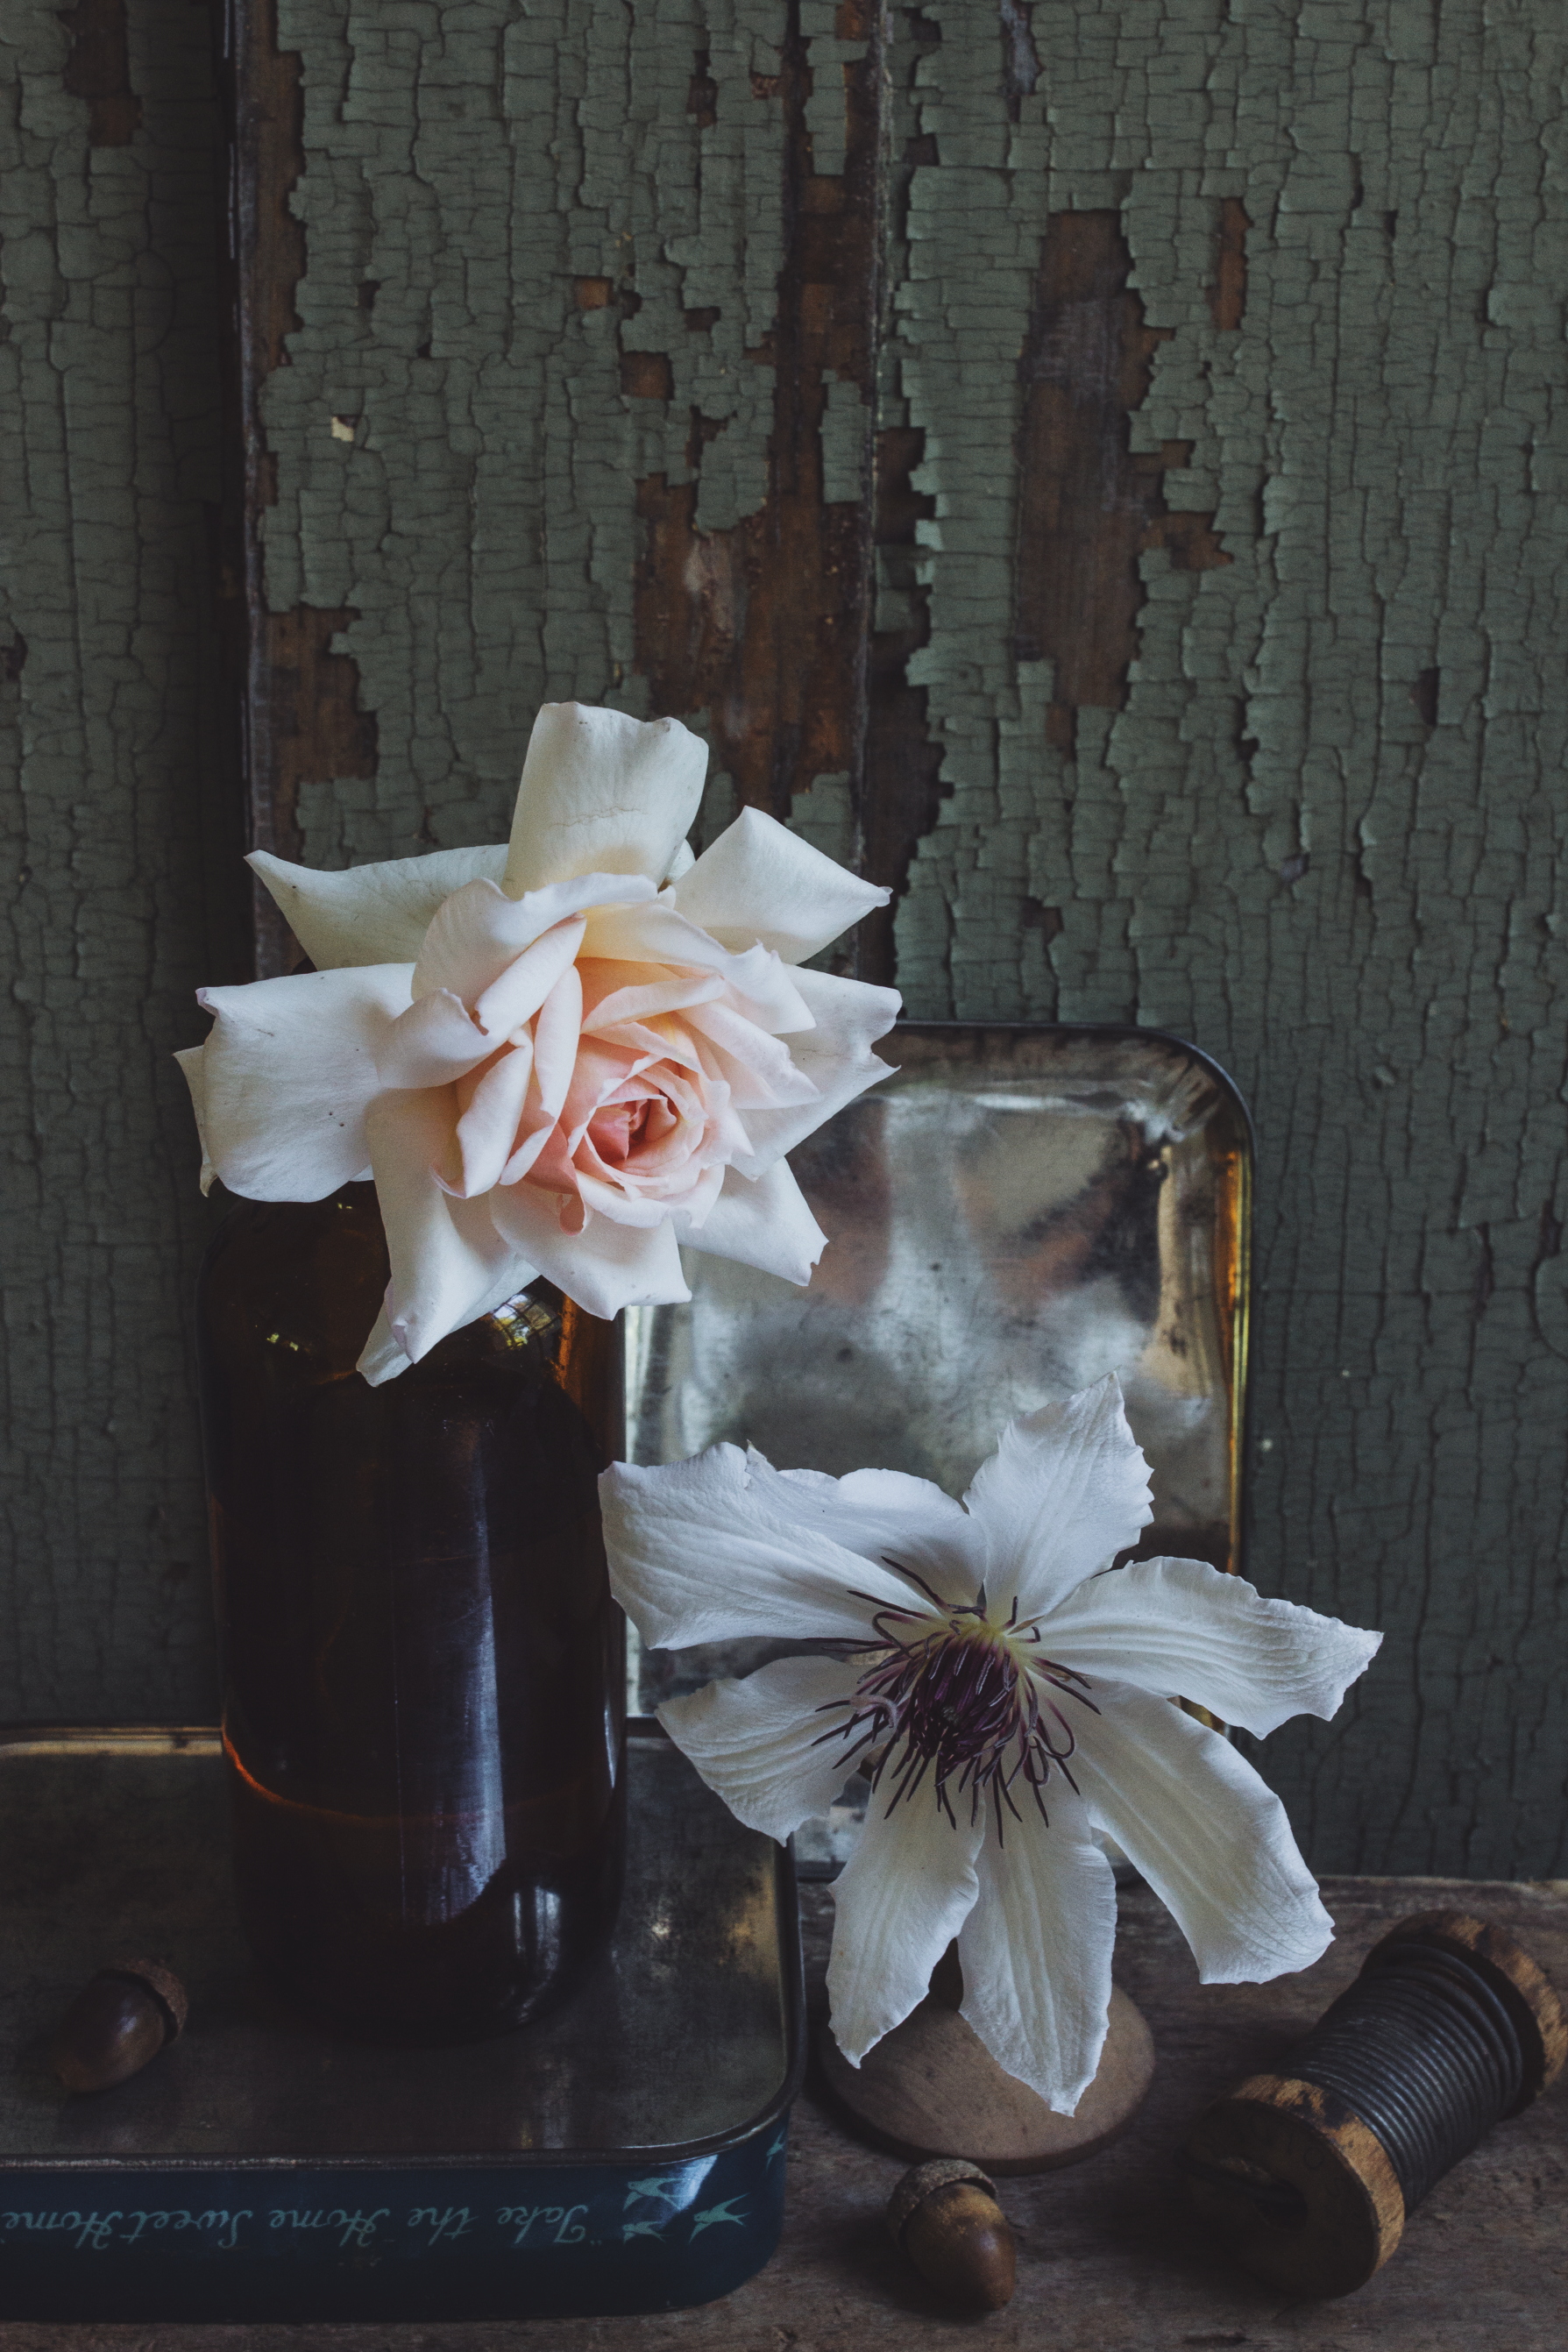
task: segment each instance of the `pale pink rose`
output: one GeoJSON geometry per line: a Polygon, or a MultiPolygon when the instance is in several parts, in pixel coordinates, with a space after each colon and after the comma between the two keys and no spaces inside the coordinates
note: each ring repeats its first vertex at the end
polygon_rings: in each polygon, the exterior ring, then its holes
{"type": "Polygon", "coordinates": [[[360,1369],[379,1382],[544,1274],[592,1314],[686,1297],[679,1242],[806,1282],[824,1244],[783,1154],[886,1071],[870,1050],[899,1009],[894,993],[797,967],[889,894],[860,881],[760,813],[748,809],[695,864],[684,840],[702,792],[706,749],[674,720],[641,723],[610,710],[554,704],[541,710],[528,748],[508,847],[446,852],[337,873],[314,872],[259,853],[250,860],[318,968],[314,972],[200,993],[216,1023],[204,1045],[180,1054],[203,1136],[204,1177],[256,1200],[318,1200],[356,1177],[374,1175],[388,1237],[392,1278],[360,1369]]]}

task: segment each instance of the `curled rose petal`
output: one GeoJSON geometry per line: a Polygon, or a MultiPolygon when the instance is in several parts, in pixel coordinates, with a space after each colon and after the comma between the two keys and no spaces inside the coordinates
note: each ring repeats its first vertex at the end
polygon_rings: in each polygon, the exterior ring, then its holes
{"type": "Polygon", "coordinates": [[[393,1022],[377,1048],[376,1070],[383,1087],[399,1090],[444,1086],[471,1070],[492,1048],[462,1000],[444,989],[415,1002],[393,1022]]]}
{"type": "Polygon", "coordinates": [[[673,894],[680,912],[726,946],[747,947],[755,941],[778,951],[789,963],[803,962],[874,908],[887,905],[892,892],[863,882],[759,810],[748,806],[675,884],[673,894]]]}
{"type": "Polygon", "coordinates": [[[505,873],[505,849],[484,846],[433,853],[425,857],[392,860],[340,871],[319,871],[292,864],[265,851],[252,852],[246,861],[272,898],[317,970],[415,961],[434,917],[448,897],[481,877],[498,886],[505,873]]]}
{"type": "Polygon", "coordinates": [[[651,900],[653,887],[643,878],[596,875],[534,892],[520,900],[510,900],[493,882],[484,878],[464,887],[440,904],[425,933],[415,966],[411,992],[415,999],[444,987],[476,1004],[517,959],[558,925],[584,916],[584,909],[651,900]]]}
{"type": "Polygon", "coordinates": [[[536,1014],[564,972],[575,965],[585,927],[582,918],[556,924],[515,959],[476,1001],[474,1017],[489,1036],[504,1037],[536,1014]]]}
{"type": "Polygon", "coordinates": [[[183,1064],[198,1104],[205,1161],[228,1189],[246,1198],[280,1201],[325,1199],[362,1170],[370,1157],[364,1119],[382,1086],[376,1059],[408,1000],[409,966],[388,965],[301,974],[203,992],[200,1002],[216,1019],[202,1054],[199,1079],[191,1063],[183,1064]]]}
{"type": "Polygon", "coordinates": [[[662,883],[697,813],[706,771],[706,747],[670,718],[643,724],[618,711],[563,703],[544,705],[537,718],[520,782],[507,856],[506,887],[515,895],[589,872],[633,875],[662,883]]]}
{"type": "Polygon", "coordinates": [[[503,1171],[515,1150],[534,1073],[534,1056],[531,1040],[525,1036],[517,1045],[503,1048],[492,1061],[458,1086],[459,1115],[455,1128],[459,1166],[450,1181],[443,1174],[443,1188],[466,1198],[477,1197],[501,1181],[503,1171]]]}

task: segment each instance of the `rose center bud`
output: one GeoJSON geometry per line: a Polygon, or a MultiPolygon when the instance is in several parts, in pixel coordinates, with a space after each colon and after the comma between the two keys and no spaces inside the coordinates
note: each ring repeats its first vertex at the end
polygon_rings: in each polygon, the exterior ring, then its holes
{"type": "Polygon", "coordinates": [[[1035,1627],[989,1622],[982,1595],[976,1607],[937,1603],[944,1621],[934,1626],[930,1612],[885,1609],[873,1621],[877,1640],[854,1645],[852,1654],[866,1660],[846,1722],[836,1729],[854,1751],[870,1749],[872,1786],[892,1780],[889,1807],[914,1794],[929,1775],[937,1802],[954,1822],[953,1794],[968,1797],[972,1821],[988,1801],[994,1806],[1000,1832],[1004,1810],[1019,1817],[1013,1789],[1020,1780],[1045,1818],[1044,1789],[1053,1766],[1075,1788],[1069,1765],[1076,1742],[1071,1724],[1057,1701],[1066,1696],[1092,1709],[1084,1676],[1038,1654],[1040,1636],[1035,1627]]]}
{"type": "Polygon", "coordinates": [[[645,1136],[653,1105],[646,1097],[638,1102],[611,1105],[598,1110],[589,1123],[589,1133],[597,1152],[607,1166],[623,1167],[645,1136]]]}

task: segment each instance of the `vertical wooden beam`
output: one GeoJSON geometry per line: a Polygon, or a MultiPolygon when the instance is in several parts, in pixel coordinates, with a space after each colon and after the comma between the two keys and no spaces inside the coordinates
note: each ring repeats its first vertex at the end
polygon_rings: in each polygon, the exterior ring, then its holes
{"type": "MultiPolygon", "coordinates": [[[[243,772],[246,845],[294,858],[301,854],[297,800],[302,782],[375,774],[376,720],[357,707],[358,666],[331,648],[331,636],[358,615],[351,607],[270,610],[265,579],[264,516],[277,496],[276,469],[267,444],[261,404],[267,377],[288,361],[285,340],[299,324],[294,295],[306,268],[304,231],[289,207],[289,194],[305,168],[299,56],[278,48],[277,0],[225,0],[222,65],[229,152],[225,483],[220,575],[225,654],[243,772]]],[[[270,897],[256,886],[253,900],[253,959],[256,978],[287,970],[298,952],[270,897]]]]}
{"type": "Polygon", "coordinates": [[[646,538],[636,586],[636,658],[656,710],[708,710],[716,763],[733,776],[741,798],[783,819],[818,775],[845,775],[858,804],[864,773],[867,647],[872,583],[871,473],[881,240],[883,18],[881,0],[841,0],[837,37],[866,44],[863,57],[845,67],[846,151],[842,174],[818,174],[806,119],[812,81],[798,0],[790,0],[781,72],[765,93],[781,103],[786,125],[782,196],[786,247],[773,331],[756,357],[776,370],[765,504],[727,530],[703,533],[694,524],[707,421],[694,410],[686,459],[694,478],[674,486],[657,474],[638,486],[646,538]],[[864,411],[864,449],[859,498],[827,499],[822,439],[832,381],[854,386],[864,411]]]}
{"type": "Polygon", "coordinates": [[[89,102],[89,142],[91,147],[128,147],[141,121],[141,100],[131,84],[126,0],[78,0],[78,5],[58,14],[72,40],[63,76],[65,90],[89,102]]]}
{"type": "MultiPolygon", "coordinates": [[[[1078,708],[1122,708],[1137,641],[1137,617],[1145,599],[1137,559],[1145,549],[1162,544],[1177,569],[1207,570],[1231,562],[1212,531],[1213,515],[1168,509],[1162,486],[1165,471],[1188,464],[1192,445],[1170,441],[1155,453],[1132,450],[1129,419],[1147,395],[1154,352],[1166,331],[1145,326],[1143,303],[1129,283],[1132,262],[1117,213],[1095,210],[1053,214],[1048,220],[1019,371],[1024,400],[1018,450],[1018,535],[1015,568],[1015,650],[1019,659],[1054,663],[1053,733],[1070,749],[1078,708]]],[[[1239,299],[1232,272],[1222,279],[1227,312],[1239,299]]]]}

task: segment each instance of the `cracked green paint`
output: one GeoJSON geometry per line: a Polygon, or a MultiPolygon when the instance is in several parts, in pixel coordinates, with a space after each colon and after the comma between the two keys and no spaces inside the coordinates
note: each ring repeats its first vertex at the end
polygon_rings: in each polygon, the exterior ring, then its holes
{"type": "Polygon", "coordinates": [[[276,611],[302,601],[360,612],[335,644],[360,663],[362,702],[379,720],[379,775],[307,785],[299,809],[308,859],[326,866],[504,835],[524,744],[539,701],[573,696],[642,711],[646,690],[632,670],[637,480],[690,481],[694,414],[706,420],[695,519],[700,531],[721,531],[764,503],[774,372],[763,357],[781,260],[781,102],[753,89],[779,72],[784,9],[755,0],[662,0],[657,11],[601,0],[386,7],[371,0],[282,0],[279,40],[304,55],[306,170],[292,201],[306,227],[308,271],[296,298],[301,323],[263,402],[280,489],[266,530],[267,596],[276,611]],[[629,397],[621,385],[622,352],[667,357],[671,398],[629,397]],[[701,56],[716,120],[700,125],[687,100],[701,56]],[[580,309],[576,280],[610,279],[610,304],[580,309]],[[332,438],[332,413],[359,420],[351,447],[332,438]]]}
{"type": "Polygon", "coordinates": [[[1269,1758],[1321,1868],[1560,1872],[1568,1736],[1557,1690],[1568,1610],[1561,1571],[1568,1420],[1562,936],[1568,372],[1561,299],[1568,255],[1564,27],[1524,1],[1365,7],[1034,3],[1041,84],[1009,123],[967,0],[930,0],[942,43],[899,49],[900,137],[934,134],[940,164],[907,172],[887,414],[924,427],[931,644],[917,658],[948,794],[899,914],[899,977],[915,1013],[1143,1022],[1191,1036],[1231,1067],[1255,1108],[1260,1149],[1252,1563],[1266,1587],[1390,1632],[1383,1657],[1333,1729],[1281,1734],[1269,1758]],[[1118,207],[1149,324],[1166,329],[1134,446],[1191,440],[1192,467],[1164,477],[1169,503],[1212,509],[1232,565],[1194,576],[1144,558],[1147,601],[1124,709],[1081,713],[1073,759],[1045,741],[1050,668],[1009,660],[1011,453],[1029,279],[1049,210],[1118,207]],[[1239,332],[1216,331],[1207,311],[1219,202],[1234,196],[1249,215],[1248,308],[1239,332]],[[1442,675],[1435,728],[1424,725],[1411,690],[1429,668],[1442,675]]]}
{"type": "Polygon", "coordinates": [[[0,874],[5,899],[6,982],[0,995],[0,1371],[5,1438],[0,1466],[0,1713],[9,1718],[211,1720],[216,1701],[188,1309],[195,1267],[209,1224],[185,1092],[170,1055],[205,1029],[193,990],[237,973],[241,906],[232,883],[239,841],[220,807],[204,515],[216,497],[216,121],[206,15],[179,0],[150,0],[130,13],[131,72],[142,119],[129,146],[89,149],[89,105],[62,89],[68,36],[51,10],[11,11],[0,34],[0,499],[5,555],[0,649],[26,647],[15,678],[0,684],[0,874]]]}
{"type": "Polygon", "coordinates": [[[808,43],[812,85],[805,108],[806,129],[810,139],[812,169],[818,175],[841,176],[845,169],[846,140],[845,68],[862,60],[868,53],[868,43],[836,38],[836,0],[800,0],[800,31],[808,43]]]}

